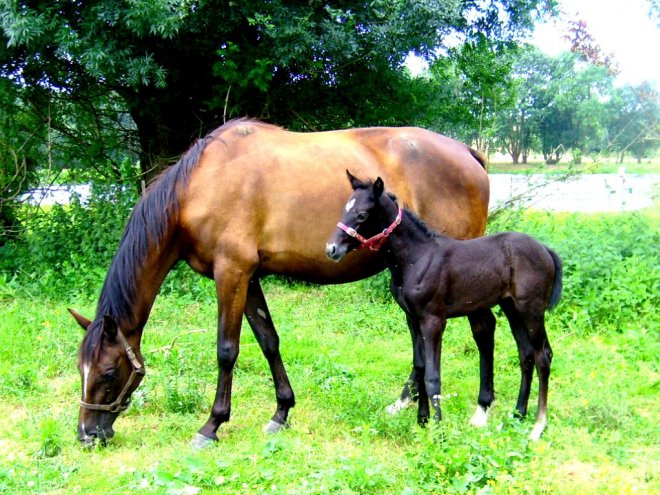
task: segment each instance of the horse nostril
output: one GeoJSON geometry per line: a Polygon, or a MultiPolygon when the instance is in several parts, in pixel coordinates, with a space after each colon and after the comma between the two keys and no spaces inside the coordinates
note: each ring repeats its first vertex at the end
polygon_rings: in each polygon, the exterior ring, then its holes
{"type": "Polygon", "coordinates": [[[332,256],[335,254],[336,250],[336,245],[334,244],[327,244],[326,247],[326,253],[328,256],[332,256]]]}

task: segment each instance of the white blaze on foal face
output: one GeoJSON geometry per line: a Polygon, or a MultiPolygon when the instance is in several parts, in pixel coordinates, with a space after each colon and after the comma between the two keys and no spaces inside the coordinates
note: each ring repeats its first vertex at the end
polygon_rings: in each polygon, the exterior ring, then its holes
{"type": "Polygon", "coordinates": [[[356,201],[354,197],[353,199],[349,200],[345,206],[345,211],[348,212],[352,209],[356,201]]]}

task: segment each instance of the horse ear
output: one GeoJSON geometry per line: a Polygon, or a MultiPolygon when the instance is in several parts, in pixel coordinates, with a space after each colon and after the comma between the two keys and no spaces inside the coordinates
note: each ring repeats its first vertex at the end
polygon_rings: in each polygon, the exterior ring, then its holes
{"type": "Polygon", "coordinates": [[[68,310],[69,312],[74,318],[79,325],[86,331],[87,331],[92,322],[92,321],[76,312],[75,310],[69,308],[68,310]]]}
{"type": "Polygon", "coordinates": [[[108,337],[111,342],[115,340],[117,335],[118,327],[117,323],[113,317],[109,315],[104,315],[103,320],[103,328],[104,334],[108,337]]]}
{"type": "Polygon", "coordinates": [[[381,196],[384,190],[384,183],[383,181],[379,176],[374,183],[373,186],[373,190],[374,198],[377,199],[381,196]]]}
{"type": "Polygon", "coordinates": [[[347,170],[346,171],[346,172],[348,179],[351,184],[352,189],[354,190],[361,186],[362,182],[354,176],[347,170]]]}

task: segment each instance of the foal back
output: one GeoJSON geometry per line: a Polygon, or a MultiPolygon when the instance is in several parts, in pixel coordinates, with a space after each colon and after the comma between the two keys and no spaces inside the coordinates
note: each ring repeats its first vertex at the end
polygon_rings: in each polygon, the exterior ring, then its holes
{"type": "Polygon", "coordinates": [[[505,300],[510,299],[521,305],[532,305],[536,311],[542,312],[555,306],[561,292],[561,263],[557,255],[544,245],[526,234],[515,232],[505,232],[467,241],[455,241],[447,238],[439,241],[441,245],[442,268],[447,272],[443,277],[447,303],[446,309],[448,317],[466,315],[478,309],[496,306],[505,300]]]}

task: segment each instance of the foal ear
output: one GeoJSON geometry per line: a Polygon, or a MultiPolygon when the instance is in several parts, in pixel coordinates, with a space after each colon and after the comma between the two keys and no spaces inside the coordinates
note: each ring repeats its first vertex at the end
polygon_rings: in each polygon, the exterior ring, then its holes
{"type": "Polygon", "coordinates": [[[355,190],[361,186],[362,186],[362,181],[361,181],[350,173],[347,169],[346,172],[348,179],[351,184],[352,189],[355,190]]]}
{"type": "Polygon", "coordinates": [[[109,315],[104,315],[103,320],[103,328],[104,334],[108,337],[111,342],[115,341],[117,336],[118,327],[117,323],[113,317],[109,315]]]}
{"type": "Polygon", "coordinates": [[[73,316],[77,323],[86,331],[87,331],[92,322],[92,321],[76,312],[75,310],[68,308],[69,313],[73,316]]]}
{"type": "Polygon", "coordinates": [[[379,176],[374,183],[373,185],[373,189],[374,199],[378,199],[382,194],[384,190],[384,183],[383,181],[379,176]]]}

